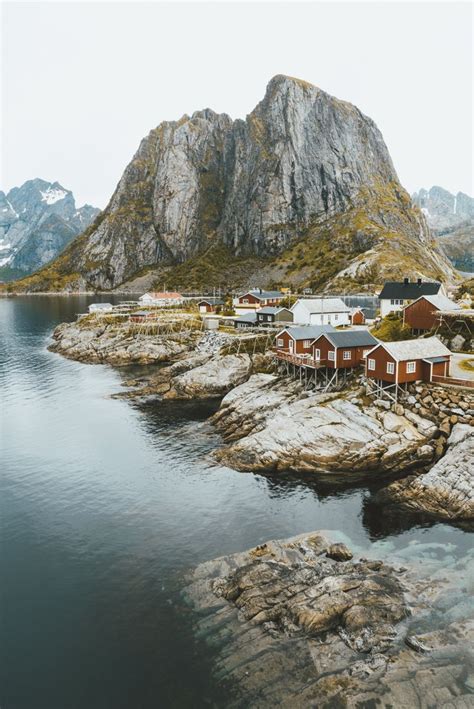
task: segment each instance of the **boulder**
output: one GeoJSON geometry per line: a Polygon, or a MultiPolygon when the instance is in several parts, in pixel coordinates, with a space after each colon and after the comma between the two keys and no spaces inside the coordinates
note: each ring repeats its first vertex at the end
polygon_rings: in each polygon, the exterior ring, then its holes
{"type": "MultiPolygon", "coordinates": [[[[474,519],[474,428],[465,424],[456,424],[447,442],[447,451],[429,471],[414,478],[398,481],[390,485],[380,494],[380,498],[403,505],[411,510],[420,511],[444,519],[474,519]]],[[[440,442],[436,452],[442,452],[443,446],[440,442]]]]}
{"type": "Polygon", "coordinates": [[[223,396],[236,386],[248,379],[252,368],[252,360],[248,354],[234,355],[216,356],[209,359],[204,363],[172,378],[170,390],[163,396],[167,399],[192,399],[215,398],[223,396]]]}

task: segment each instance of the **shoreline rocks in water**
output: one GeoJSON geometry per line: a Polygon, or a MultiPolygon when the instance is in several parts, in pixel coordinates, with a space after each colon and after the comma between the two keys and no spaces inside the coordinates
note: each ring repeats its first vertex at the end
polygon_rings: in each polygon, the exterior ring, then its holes
{"type": "Polygon", "coordinates": [[[74,323],[61,323],[54,331],[53,336],[54,342],[47,348],[51,351],[56,352],[68,358],[87,363],[107,363],[117,365],[123,365],[135,363],[142,364],[165,362],[183,355],[192,348],[192,339],[188,342],[170,337],[157,339],[138,333],[131,333],[128,327],[98,322],[94,325],[82,326],[80,320],[74,323]]]}
{"type": "Polygon", "coordinates": [[[299,396],[293,382],[283,382],[276,377],[257,375],[235,389],[223,399],[220,409],[211,420],[227,439],[235,441],[215,453],[219,461],[239,470],[274,472],[280,471],[307,472],[326,474],[343,473],[347,475],[364,475],[373,472],[391,473],[425,465],[433,459],[436,450],[432,441],[438,429],[434,423],[415,414],[409,420],[402,415],[373,406],[368,407],[352,392],[305,396],[299,396]]]}
{"type": "Polygon", "coordinates": [[[321,532],[315,532],[284,540],[267,542],[253,549],[203,563],[193,571],[184,598],[197,611],[196,630],[200,638],[209,638],[216,651],[216,673],[220,680],[230,682],[236,697],[230,706],[265,707],[275,705],[287,707],[380,706],[442,706],[441,699],[449,706],[468,706],[471,696],[467,681],[472,670],[473,658],[467,647],[474,625],[469,616],[455,621],[441,613],[441,626],[419,635],[416,631],[417,625],[439,603],[443,608],[445,593],[451,594],[456,582],[453,578],[450,587],[445,578],[422,577],[419,565],[409,568],[390,565],[379,560],[350,559],[352,552],[345,546],[342,562],[330,558],[332,544],[321,532]]]}
{"type": "Polygon", "coordinates": [[[455,424],[447,442],[448,446],[447,451],[429,471],[417,477],[410,477],[393,483],[379,493],[378,498],[381,502],[386,501],[397,503],[411,510],[450,520],[474,519],[474,428],[465,424],[455,424]]]}

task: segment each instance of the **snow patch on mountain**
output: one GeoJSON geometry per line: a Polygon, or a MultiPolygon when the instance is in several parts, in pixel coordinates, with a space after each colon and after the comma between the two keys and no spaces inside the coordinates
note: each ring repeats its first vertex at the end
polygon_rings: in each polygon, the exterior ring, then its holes
{"type": "Polygon", "coordinates": [[[41,191],[42,201],[44,201],[49,205],[53,204],[63,199],[67,195],[67,191],[56,188],[51,188],[44,192],[41,191]]]}

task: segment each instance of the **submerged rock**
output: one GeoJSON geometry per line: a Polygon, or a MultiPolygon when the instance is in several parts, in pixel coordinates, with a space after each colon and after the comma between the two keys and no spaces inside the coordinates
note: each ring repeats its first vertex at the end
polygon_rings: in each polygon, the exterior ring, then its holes
{"type": "Polygon", "coordinates": [[[334,561],[327,556],[332,544],[322,533],[316,532],[284,540],[268,542],[248,551],[219,558],[199,565],[191,575],[184,597],[197,610],[196,630],[201,638],[208,638],[215,650],[217,678],[233,686],[234,698],[230,707],[356,707],[361,706],[402,707],[441,706],[452,697],[454,706],[469,706],[469,687],[462,682],[472,671],[472,655],[466,647],[474,624],[467,618],[421,634],[413,632],[413,627],[440,594],[448,590],[445,581],[422,578],[418,569],[409,571],[376,560],[334,561]]]}
{"type": "Polygon", "coordinates": [[[395,482],[379,493],[379,499],[383,501],[388,500],[402,505],[412,510],[423,512],[438,517],[448,519],[474,519],[474,428],[465,424],[456,424],[447,442],[448,446],[446,454],[427,472],[417,477],[410,477],[404,480],[395,482]]]}
{"type": "Polygon", "coordinates": [[[258,379],[253,377],[223,399],[219,412],[213,417],[213,421],[224,434],[239,440],[215,453],[218,459],[234,468],[245,471],[259,470],[272,471],[289,470],[297,472],[344,473],[396,472],[429,462],[434,454],[434,447],[427,445],[437,431],[435,424],[418,417],[418,421],[411,421],[394,413],[354,404],[344,398],[344,394],[327,394],[302,397],[296,393],[294,384],[268,378],[264,379],[259,375],[258,379]]]}

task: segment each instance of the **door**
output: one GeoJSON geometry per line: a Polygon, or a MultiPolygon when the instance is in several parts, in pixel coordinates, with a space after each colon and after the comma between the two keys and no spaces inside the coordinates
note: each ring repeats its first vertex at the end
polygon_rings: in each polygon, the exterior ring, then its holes
{"type": "Polygon", "coordinates": [[[320,361],[321,357],[321,353],[320,349],[315,349],[315,359],[316,361],[320,361]]]}
{"type": "Polygon", "coordinates": [[[291,338],[289,341],[289,351],[291,355],[294,353],[294,342],[291,338]]]}

